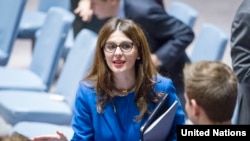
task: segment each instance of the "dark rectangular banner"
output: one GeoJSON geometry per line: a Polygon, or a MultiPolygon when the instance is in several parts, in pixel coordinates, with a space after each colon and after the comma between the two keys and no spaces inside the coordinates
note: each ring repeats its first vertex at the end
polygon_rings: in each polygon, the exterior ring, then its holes
{"type": "Polygon", "coordinates": [[[180,125],[178,126],[177,127],[177,137],[178,141],[183,141],[192,140],[192,141],[196,140],[209,139],[218,140],[231,139],[239,141],[249,141],[250,133],[250,125],[180,125]]]}

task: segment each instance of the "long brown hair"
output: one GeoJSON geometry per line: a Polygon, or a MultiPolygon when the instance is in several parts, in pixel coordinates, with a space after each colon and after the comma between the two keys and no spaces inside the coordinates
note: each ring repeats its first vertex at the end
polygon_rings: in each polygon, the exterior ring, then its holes
{"type": "Polygon", "coordinates": [[[97,109],[99,113],[103,113],[103,108],[107,103],[111,101],[114,96],[112,89],[114,89],[113,83],[113,78],[112,73],[106,63],[104,53],[103,46],[108,38],[114,31],[118,30],[122,32],[135,43],[138,49],[140,60],[137,60],[135,64],[136,83],[135,90],[135,102],[140,111],[140,115],[136,119],[137,121],[141,119],[147,112],[149,102],[154,102],[158,100],[155,96],[151,95],[153,91],[153,85],[157,82],[155,82],[154,78],[157,74],[157,70],[151,60],[149,46],[145,36],[140,26],[131,20],[127,19],[113,18],[107,21],[100,31],[97,42],[95,55],[93,65],[89,74],[86,79],[92,82],[96,91],[97,97],[97,109]]]}

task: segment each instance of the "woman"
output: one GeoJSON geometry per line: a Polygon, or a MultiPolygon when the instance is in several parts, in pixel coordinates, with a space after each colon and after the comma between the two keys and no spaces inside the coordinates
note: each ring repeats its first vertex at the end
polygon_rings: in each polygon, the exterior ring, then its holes
{"type": "MultiPolygon", "coordinates": [[[[72,141],[88,141],[99,141],[103,140],[112,141],[140,141],[140,128],[145,122],[163,95],[167,93],[168,95],[168,105],[170,106],[177,98],[175,89],[171,80],[159,75],[150,58],[150,50],[145,36],[141,28],[131,20],[126,19],[112,18],[103,26],[99,33],[93,66],[89,74],[80,85],[77,92],[72,123],[74,134],[72,141]]],[[[176,140],[176,128],[178,124],[184,124],[185,120],[185,116],[180,104],[179,103],[168,140],[176,140]]],[[[33,140],[46,139],[53,139],[53,137],[48,138],[44,137],[38,137],[33,140]]],[[[59,134],[58,139],[63,138],[62,134],[59,134]]]]}

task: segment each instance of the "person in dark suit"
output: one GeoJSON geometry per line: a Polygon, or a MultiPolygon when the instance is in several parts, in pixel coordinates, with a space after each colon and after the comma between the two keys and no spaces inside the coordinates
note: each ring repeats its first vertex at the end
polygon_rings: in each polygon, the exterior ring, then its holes
{"type": "Polygon", "coordinates": [[[231,35],[231,49],[232,65],[233,69],[237,76],[239,81],[238,89],[239,89],[238,101],[237,104],[234,119],[235,124],[250,124],[250,74],[249,76],[250,68],[250,1],[248,0],[244,0],[238,9],[236,13],[232,24],[231,35]]]}
{"type": "MultiPolygon", "coordinates": [[[[190,62],[190,61],[185,51],[188,46],[194,39],[194,34],[191,28],[183,23],[179,20],[167,14],[161,3],[160,5],[156,0],[95,0],[91,0],[91,6],[92,11],[97,18],[98,19],[106,19],[110,17],[115,17],[128,18],[133,20],[139,24],[143,29],[147,37],[147,39],[150,45],[151,54],[151,58],[156,67],[158,67],[160,73],[171,78],[174,82],[174,84],[177,90],[177,93],[183,106],[185,102],[183,94],[184,89],[182,69],[184,68],[185,63],[190,62]]],[[[84,2],[89,1],[87,0],[83,0],[84,2]]]]}
{"type": "MultiPolygon", "coordinates": [[[[98,33],[101,27],[109,18],[102,19],[98,19],[93,13],[93,11],[91,8],[91,0],[71,0],[71,10],[74,14],[75,12],[76,17],[73,23],[73,26],[74,36],[76,36],[82,28],[87,28],[97,33],[98,33]]],[[[158,3],[164,8],[164,4],[162,0],[154,0],[158,3]]]]}

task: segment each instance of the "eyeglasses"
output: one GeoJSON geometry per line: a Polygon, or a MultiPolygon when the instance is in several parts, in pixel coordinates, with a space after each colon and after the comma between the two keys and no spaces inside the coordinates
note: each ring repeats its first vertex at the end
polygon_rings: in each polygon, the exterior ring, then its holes
{"type": "Polygon", "coordinates": [[[135,46],[135,43],[129,42],[123,42],[119,45],[118,45],[113,42],[109,42],[105,44],[104,47],[103,47],[106,52],[111,53],[115,52],[115,51],[117,48],[118,46],[122,52],[127,53],[131,51],[133,47],[134,44],[135,46]]]}

